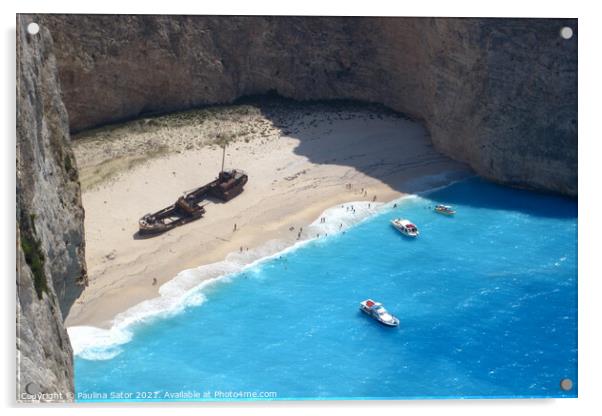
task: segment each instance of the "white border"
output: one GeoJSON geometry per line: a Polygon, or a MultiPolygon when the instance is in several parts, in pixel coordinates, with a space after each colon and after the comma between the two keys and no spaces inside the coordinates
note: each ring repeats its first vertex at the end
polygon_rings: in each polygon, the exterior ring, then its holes
{"type": "MultiPolygon", "coordinates": [[[[186,414],[236,412],[245,409],[250,415],[281,414],[334,413],[342,410],[347,414],[358,415],[376,411],[382,414],[399,414],[405,412],[445,413],[449,415],[506,415],[510,413],[542,412],[550,415],[585,414],[599,406],[601,369],[600,302],[602,273],[596,261],[600,248],[596,238],[602,235],[602,216],[595,212],[601,201],[600,195],[600,128],[597,124],[601,107],[600,68],[601,14],[593,2],[503,0],[496,2],[471,2],[467,0],[392,2],[370,0],[364,2],[305,0],[294,3],[282,1],[166,1],[162,2],[110,0],[94,1],[55,1],[15,0],[13,4],[2,3],[3,39],[2,67],[3,99],[2,124],[4,128],[3,143],[2,218],[4,222],[1,255],[1,264],[5,266],[2,281],[3,286],[2,353],[4,360],[0,389],[5,407],[14,407],[7,413],[28,414],[36,410],[27,405],[14,408],[15,377],[14,370],[15,250],[14,218],[15,102],[15,12],[76,13],[220,14],[356,15],[445,16],[532,17],[579,17],[578,40],[579,44],[579,271],[579,399],[537,400],[404,401],[392,402],[355,401],[351,402],[204,403],[178,406],[178,413],[186,414]]],[[[135,406],[120,405],[70,407],[60,406],[44,406],[42,411],[52,414],[71,414],[82,411],[81,407],[91,414],[104,414],[109,406],[112,412],[124,413],[135,406]]],[[[175,405],[135,405],[148,414],[164,414],[166,409],[175,405]]]]}

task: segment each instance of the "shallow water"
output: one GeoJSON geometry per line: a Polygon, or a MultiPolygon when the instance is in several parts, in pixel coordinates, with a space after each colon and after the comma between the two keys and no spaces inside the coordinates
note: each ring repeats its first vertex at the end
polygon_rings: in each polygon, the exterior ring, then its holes
{"type": "Polygon", "coordinates": [[[407,198],[337,235],[319,239],[202,288],[202,301],[176,314],[133,325],[131,340],[91,359],[76,356],[76,391],[80,400],[116,400],[214,399],[251,398],[252,394],[275,391],[277,399],[310,398],[535,397],[576,397],[577,385],[577,206],[574,200],[505,188],[475,178],[414,198],[407,198]],[[380,301],[402,321],[399,328],[385,328],[358,311],[358,303],[369,297],[380,301]],[[387,223],[394,217],[408,217],[420,227],[421,236],[413,241],[402,236],[387,223]],[[459,213],[452,219],[432,212],[434,203],[453,203],[459,213]],[[561,378],[572,378],[575,387],[567,393],[559,388],[561,378]]]}

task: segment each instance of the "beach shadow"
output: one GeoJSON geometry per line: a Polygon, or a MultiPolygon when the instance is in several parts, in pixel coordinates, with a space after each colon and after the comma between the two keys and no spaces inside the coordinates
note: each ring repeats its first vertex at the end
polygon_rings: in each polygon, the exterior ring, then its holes
{"type": "MultiPolygon", "coordinates": [[[[241,98],[236,104],[247,104],[258,108],[264,117],[282,131],[282,135],[298,141],[293,153],[308,159],[312,163],[345,166],[350,167],[349,177],[341,177],[341,186],[349,185],[351,191],[360,191],[362,186],[354,184],[353,175],[359,172],[376,179],[401,193],[412,193],[426,189],[417,183],[422,176],[440,176],[438,184],[448,183],[444,174],[467,177],[475,174],[468,166],[444,156],[434,149],[427,130],[422,124],[388,108],[383,105],[349,100],[307,101],[299,102],[272,94],[241,98]]],[[[370,199],[375,195],[367,195],[361,199],[370,199]]]]}
{"type": "MultiPolygon", "coordinates": [[[[267,95],[243,97],[236,102],[257,107],[268,120],[281,130],[283,135],[299,141],[293,152],[308,159],[311,163],[347,166],[370,177],[377,179],[398,192],[411,194],[442,186],[458,180],[474,177],[474,173],[467,165],[454,161],[435,150],[425,127],[417,121],[394,111],[382,105],[348,100],[338,100],[299,102],[281,97],[273,92],[267,95]],[[372,144],[366,147],[366,141],[372,144]]],[[[516,211],[538,216],[565,218],[577,216],[576,199],[534,191],[522,190],[495,184],[482,179],[467,179],[481,185],[476,194],[474,186],[469,185],[454,187],[452,192],[432,192],[425,196],[437,203],[516,211]]],[[[341,177],[341,186],[351,185],[353,191],[359,191],[351,177],[341,177]]],[[[374,195],[366,195],[363,199],[370,198],[374,195]]]]}
{"type": "Polygon", "coordinates": [[[132,234],[132,238],[135,240],[144,240],[153,238],[163,234],[165,233],[147,234],[141,234],[139,230],[132,234]]]}

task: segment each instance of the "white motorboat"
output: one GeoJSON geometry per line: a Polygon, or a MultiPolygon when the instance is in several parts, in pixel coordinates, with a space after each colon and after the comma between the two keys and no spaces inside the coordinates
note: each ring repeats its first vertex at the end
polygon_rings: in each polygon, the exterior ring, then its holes
{"type": "Polygon", "coordinates": [[[392,226],[396,228],[400,232],[405,235],[409,237],[416,237],[420,234],[417,228],[413,223],[406,219],[392,219],[391,222],[392,226]]]}
{"type": "Polygon", "coordinates": [[[360,310],[379,322],[387,326],[395,327],[399,325],[399,319],[389,313],[380,302],[373,301],[372,299],[367,299],[367,300],[360,302],[360,310]]]}
{"type": "Polygon", "coordinates": [[[449,216],[453,216],[456,212],[451,206],[440,204],[435,206],[434,211],[441,214],[449,216]]]}

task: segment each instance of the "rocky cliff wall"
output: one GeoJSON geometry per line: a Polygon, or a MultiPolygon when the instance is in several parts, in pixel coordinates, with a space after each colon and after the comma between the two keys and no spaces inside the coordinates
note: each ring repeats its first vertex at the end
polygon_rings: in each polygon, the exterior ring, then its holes
{"type": "Polygon", "coordinates": [[[16,167],[17,283],[17,400],[69,401],[73,388],[73,362],[71,346],[62,320],[87,282],[84,254],[83,221],[84,214],[80,197],[80,190],[74,156],[71,150],[67,114],[61,98],[55,58],[52,52],[52,42],[48,29],[43,27],[37,35],[29,35],[25,29],[30,20],[23,16],[17,16],[17,132],[16,167]],[[41,393],[45,396],[31,396],[41,393]]]}
{"type": "Polygon", "coordinates": [[[436,149],[456,159],[469,163],[480,175],[505,184],[577,196],[577,19],[498,19],[275,17],[177,16],[111,16],[45,15],[38,18],[51,30],[54,37],[64,100],[75,131],[148,113],[180,110],[202,105],[231,102],[241,96],[275,91],[281,95],[299,100],[347,98],[381,103],[423,121],[430,132],[436,149]],[[559,35],[562,26],[571,26],[576,35],[568,41],[559,35]]]}

